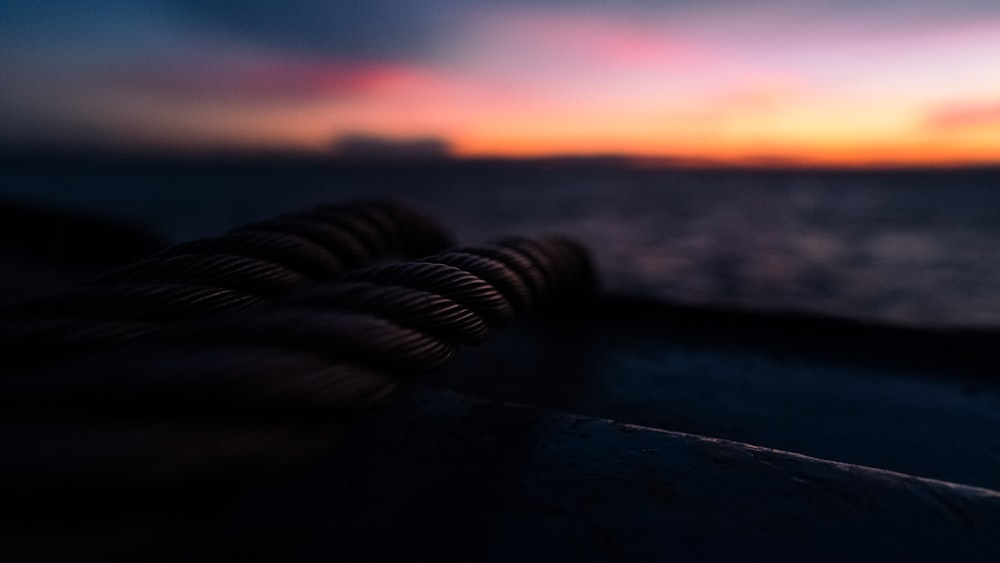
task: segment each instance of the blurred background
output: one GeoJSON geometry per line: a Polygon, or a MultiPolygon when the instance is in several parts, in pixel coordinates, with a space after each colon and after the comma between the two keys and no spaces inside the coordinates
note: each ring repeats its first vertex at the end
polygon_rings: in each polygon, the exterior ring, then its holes
{"type": "MultiPolygon", "coordinates": [[[[452,227],[463,242],[478,242],[501,233],[562,231],[589,243],[611,290],[688,304],[816,313],[922,326],[1000,325],[1000,189],[1000,73],[992,71],[1000,51],[1000,5],[990,0],[741,0],[665,1],[539,0],[285,0],[121,0],[4,0],[0,13],[0,199],[122,220],[167,242],[220,233],[236,225],[312,204],[356,196],[395,195],[423,207],[452,227]]],[[[42,250],[14,231],[4,244],[27,249],[37,270],[42,250]]],[[[48,287],[29,276],[18,291],[48,287]]]]}

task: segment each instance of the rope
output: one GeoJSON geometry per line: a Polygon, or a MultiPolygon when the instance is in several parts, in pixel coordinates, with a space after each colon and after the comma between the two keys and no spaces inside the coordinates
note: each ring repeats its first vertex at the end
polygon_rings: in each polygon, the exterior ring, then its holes
{"type": "Polygon", "coordinates": [[[487,331],[487,324],[478,314],[450,299],[434,293],[409,287],[379,285],[368,282],[341,282],[316,289],[289,299],[286,303],[302,306],[372,314],[427,333],[468,344],[477,344],[485,338],[487,331]]]}
{"type": "Polygon", "coordinates": [[[408,254],[438,250],[444,241],[441,231],[423,218],[393,204],[367,204],[360,207],[326,205],[313,212],[252,225],[222,237],[183,244],[113,272],[69,293],[4,309],[9,321],[0,325],[6,371],[0,385],[0,489],[30,497],[40,491],[136,492],[231,475],[305,455],[317,442],[296,439],[342,423],[383,404],[421,374],[446,369],[461,344],[478,344],[491,326],[506,323],[515,315],[546,303],[576,302],[596,286],[586,250],[565,237],[507,238],[482,246],[457,248],[409,262],[363,267],[318,283],[311,281],[393,249],[408,254]],[[55,350],[41,359],[31,350],[42,342],[55,350]],[[336,224],[319,237],[318,227],[336,224]],[[353,241],[333,249],[333,240],[353,241]]]}
{"type": "Polygon", "coordinates": [[[345,204],[320,206],[308,212],[288,215],[236,229],[229,234],[176,245],[135,263],[110,271],[80,288],[0,309],[0,335],[5,336],[2,362],[20,366],[34,357],[43,364],[61,357],[71,357],[145,336],[150,331],[129,332],[134,323],[168,324],[185,323],[206,316],[258,307],[269,300],[393,254],[412,258],[445,248],[450,238],[436,222],[408,206],[393,201],[365,200],[345,204]],[[109,326],[120,320],[122,326],[101,331],[80,331],[80,319],[99,319],[109,326]],[[40,356],[32,352],[31,344],[47,348],[46,354],[40,356]],[[47,329],[39,333],[35,320],[46,318],[47,329]],[[50,338],[33,339],[33,335],[50,338]]]}
{"type": "Polygon", "coordinates": [[[341,278],[350,281],[365,281],[382,285],[398,286],[430,292],[440,295],[474,311],[489,322],[500,323],[512,319],[513,311],[510,302],[496,287],[469,272],[448,265],[429,262],[417,261],[370,268],[348,274],[341,278]]]}
{"type": "MultiPolygon", "coordinates": [[[[211,351],[217,348],[226,350],[267,348],[279,356],[281,349],[310,354],[341,364],[357,364],[388,372],[413,374],[444,370],[461,344],[476,344],[485,338],[488,325],[509,322],[514,308],[504,286],[521,287],[532,270],[494,269],[485,278],[441,262],[432,256],[418,261],[364,268],[344,275],[328,283],[243,313],[205,319],[171,331],[156,330],[156,325],[132,323],[132,328],[152,334],[151,339],[140,346],[115,350],[54,369],[25,370],[31,377],[9,376],[0,381],[0,405],[9,400],[25,406],[29,396],[35,404],[83,403],[85,408],[107,396],[122,397],[134,393],[158,397],[157,378],[137,374],[138,366],[150,364],[152,356],[164,360],[160,367],[182,362],[177,377],[186,380],[191,372],[212,372],[211,362],[197,363],[206,357],[228,357],[211,351]],[[112,370],[101,367],[114,364],[112,370]]],[[[539,258],[538,264],[548,272],[553,284],[538,288],[545,293],[561,292],[592,283],[590,274],[571,279],[570,274],[590,271],[587,257],[578,246],[554,238],[535,241],[563,251],[561,263],[539,258]]],[[[218,390],[222,377],[197,377],[179,387],[199,397],[209,388],[218,390]]],[[[60,328],[41,320],[31,325],[33,334],[50,335],[60,328]]],[[[241,353],[232,353],[236,360],[225,359],[226,377],[232,377],[241,353]]],[[[102,332],[114,329],[105,324],[95,324],[91,331],[102,332]]],[[[481,247],[488,250],[510,248],[503,243],[481,247]]],[[[469,248],[464,253],[475,257],[480,248],[469,248]]],[[[249,369],[258,370],[257,362],[249,362],[249,369]]],[[[246,395],[246,388],[235,394],[246,395]]]]}

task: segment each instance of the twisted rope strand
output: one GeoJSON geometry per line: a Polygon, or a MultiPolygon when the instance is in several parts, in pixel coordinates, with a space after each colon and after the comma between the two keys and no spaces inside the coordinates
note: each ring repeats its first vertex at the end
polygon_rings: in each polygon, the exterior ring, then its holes
{"type": "Polygon", "coordinates": [[[513,311],[507,298],[494,287],[481,278],[461,269],[447,265],[428,262],[415,261],[374,267],[348,273],[339,279],[347,281],[365,281],[383,285],[393,285],[435,293],[467,307],[475,311],[489,322],[504,322],[513,317],[513,311]]]}
{"type": "Polygon", "coordinates": [[[401,325],[467,344],[477,344],[486,337],[487,327],[485,321],[475,312],[445,297],[429,292],[406,287],[377,285],[369,282],[342,282],[327,285],[292,296],[282,302],[293,306],[328,308],[352,312],[365,312],[385,318],[390,318],[401,325]]]}
{"type": "Polygon", "coordinates": [[[195,254],[231,254],[253,258],[283,266],[315,280],[325,279],[345,270],[347,267],[326,250],[309,239],[291,234],[248,229],[228,234],[223,237],[212,237],[179,244],[152,255],[149,259],[164,259],[180,255],[195,254]]]}

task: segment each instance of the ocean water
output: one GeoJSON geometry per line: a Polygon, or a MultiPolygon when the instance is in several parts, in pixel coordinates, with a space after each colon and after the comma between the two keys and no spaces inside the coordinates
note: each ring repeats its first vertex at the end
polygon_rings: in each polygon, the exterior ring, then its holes
{"type": "Polygon", "coordinates": [[[320,203],[356,197],[393,196],[420,206],[448,226],[462,243],[482,242],[499,235],[561,232],[578,238],[592,250],[606,289],[681,303],[771,311],[795,311],[919,326],[1000,326],[1000,169],[841,172],[740,170],[641,170],[606,161],[531,163],[446,163],[396,166],[356,165],[118,163],[51,165],[11,163],[0,168],[0,197],[75,208],[130,220],[175,241],[221,233],[240,224],[320,203]]]}

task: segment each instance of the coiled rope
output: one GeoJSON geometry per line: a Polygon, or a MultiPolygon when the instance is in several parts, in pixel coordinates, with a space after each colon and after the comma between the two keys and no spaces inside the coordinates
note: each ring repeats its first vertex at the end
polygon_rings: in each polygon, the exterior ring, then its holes
{"type": "MultiPolygon", "coordinates": [[[[476,344],[485,337],[488,326],[508,322],[514,314],[545,303],[573,302],[595,288],[592,267],[584,249],[566,237],[550,236],[506,238],[484,246],[460,247],[414,261],[361,268],[311,286],[293,282],[295,290],[265,302],[257,288],[281,285],[267,268],[243,268],[226,257],[209,276],[218,283],[235,270],[246,274],[240,289],[208,288],[194,300],[188,292],[180,299],[168,289],[148,291],[148,279],[169,279],[183,287],[199,267],[212,268],[208,260],[175,261],[176,256],[191,256],[184,245],[157,255],[155,263],[126,267],[104,278],[101,286],[118,298],[93,306],[93,286],[66,295],[29,315],[17,310],[28,329],[19,335],[24,341],[48,336],[57,341],[65,326],[44,316],[54,309],[73,312],[71,329],[78,345],[89,339],[117,341],[119,346],[59,362],[20,364],[0,379],[0,445],[15,454],[0,464],[0,483],[17,483],[21,491],[66,488],[128,491],[203,480],[209,475],[230,475],[233,470],[265,466],[310,448],[294,446],[296,438],[342,422],[381,404],[420,374],[446,368],[461,344],[476,344]],[[232,300],[251,294],[255,310],[233,306],[232,300]],[[188,321],[169,330],[156,330],[157,323],[178,318],[188,321]],[[142,340],[124,345],[119,333],[146,334],[142,340]],[[86,313],[97,323],[87,328],[86,313]],[[22,432],[10,433],[11,424],[22,432]]],[[[374,228],[364,244],[339,255],[337,264],[356,264],[359,257],[395,247],[411,252],[427,247],[425,242],[374,236],[374,228]]],[[[351,213],[336,232],[360,232],[361,221],[351,213]]],[[[302,226],[301,234],[314,227],[314,219],[294,216],[286,222],[302,226]]],[[[270,222],[233,233],[260,232],[270,222]]],[[[336,207],[321,208],[324,217],[335,217],[336,207]]],[[[211,249],[217,243],[196,241],[193,246],[211,249]]],[[[3,335],[16,344],[19,332],[3,335]]]]}
{"type": "Polygon", "coordinates": [[[225,235],[179,244],[137,262],[111,271],[71,291],[0,308],[0,366],[59,360],[154,334],[169,324],[189,322],[207,316],[257,307],[272,299],[383,258],[396,255],[411,259],[447,248],[451,238],[437,222],[407,205],[392,201],[366,200],[321,206],[304,213],[291,214],[236,229],[225,235]]]}

